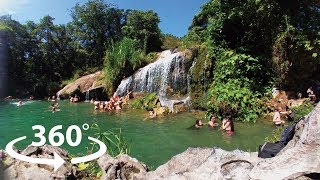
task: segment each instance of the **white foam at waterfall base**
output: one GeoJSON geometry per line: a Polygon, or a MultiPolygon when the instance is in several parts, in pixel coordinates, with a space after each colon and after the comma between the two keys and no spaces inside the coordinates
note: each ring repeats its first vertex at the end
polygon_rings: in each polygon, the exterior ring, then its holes
{"type": "Polygon", "coordinates": [[[169,99],[165,97],[161,96],[160,95],[159,100],[161,104],[161,106],[165,106],[168,107],[170,112],[174,112],[174,105],[177,104],[181,103],[188,104],[189,104],[190,100],[191,100],[189,96],[183,99],[178,100],[174,99],[169,99]]]}

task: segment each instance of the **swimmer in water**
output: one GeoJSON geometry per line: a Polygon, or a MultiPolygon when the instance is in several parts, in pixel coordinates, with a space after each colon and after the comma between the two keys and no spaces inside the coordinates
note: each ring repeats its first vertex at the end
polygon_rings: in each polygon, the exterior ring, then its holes
{"type": "Polygon", "coordinates": [[[219,125],[216,121],[216,117],[215,116],[211,114],[210,119],[208,123],[208,126],[212,128],[213,127],[217,127],[219,125]]]}
{"type": "Polygon", "coordinates": [[[23,105],[22,101],[19,101],[17,104],[17,106],[22,106],[23,105]]]}
{"type": "Polygon", "coordinates": [[[53,104],[52,107],[52,113],[56,112],[56,108],[53,104]]]}
{"type": "Polygon", "coordinates": [[[198,129],[203,127],[203,124],[201,120],[196,120],[196,122],[194,126],[194,127],[198,129]]]}

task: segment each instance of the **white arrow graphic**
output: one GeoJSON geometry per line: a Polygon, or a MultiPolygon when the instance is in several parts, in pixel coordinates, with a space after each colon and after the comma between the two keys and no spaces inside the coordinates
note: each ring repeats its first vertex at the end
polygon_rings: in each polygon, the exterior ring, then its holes
{"type": "Polygon", "coordinates": [[[84,156],[85,157],[80,157],[72,158],[71,161],[72,164],[75,164],[83,162],[91,161],[95,159],[100,157],[100,156],[104,155],[104,154],[107,150],[107,148],[105,144],[99,140],[91,137],[89,135],[88,139],[97,143],[100,147],[98,151],[97,152],[90,155],[84,156]]]}
{"type": "Polygon", "coordinates": [[[26,136],[21,136],[23,137],[17,138],[13,140],[7,144],[5,149],[8,154],[14,158],[31,163],[42,164],[46,164],[54,166],[54,171],[55,171],[65,162],[55,151],[54,154],[54,159],[47,159],[33,158],[26,156],[22,155],[18,153],[13,150],[13,145],[18,142],[23,140],[26,139],[26,136]]]}

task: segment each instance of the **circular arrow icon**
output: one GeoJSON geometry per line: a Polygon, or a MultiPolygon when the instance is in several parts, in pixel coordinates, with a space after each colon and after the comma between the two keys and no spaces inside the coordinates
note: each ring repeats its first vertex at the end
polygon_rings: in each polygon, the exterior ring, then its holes
{"type": "MultiPolygon", "coordinates": [[[[26,136],[22,136],[13,140],[7,144],[5,149],[8,154],[9,155],[14,158],[23,161],[31,163],[40,164],[45,164],[53,166],[55,171],[65,163],[65,162],[55,151],[54,154],[54,159],[34,158],[27,156],[22,155],[14,151],[13,148],[14,144],[27,138],[26,136]]],[[[90,161],[100,157],[101,156],[106,152],[107,148],[105,144],[97,139],[93,138],[89,136],[88,139],[95,142],[95,143],[99,144],[100,148],[99,148],[98,152],[82,157],[71,158],[71,163],[74,164],[90,161]]]]}

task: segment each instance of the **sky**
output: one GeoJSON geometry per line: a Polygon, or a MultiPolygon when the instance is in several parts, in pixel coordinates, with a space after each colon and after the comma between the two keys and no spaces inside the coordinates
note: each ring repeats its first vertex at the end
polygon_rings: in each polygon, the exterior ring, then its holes
{"type": "MultiPolygon", "coordinates": [[[[192,21],[193,16],[199,12],[202,5],[210,0],[105,0],[105,2],[116,5],[119,9],[122,9],[154,10],[159,16],[161,21],[159,26],[163,33],[170,34],[180,37],[185,35],[192,21]]],[[[76,3],[84,4],[88,0],[18,0],[0,0],[0,15],[10,14],[14,20],[24,23],[29,20],[37,22],[46,15],[49,15],[55,18],[54,23],[57,24],[65,24],[71,21],[70,11],[72,7],[74,7],[76,3]]]]}

